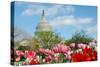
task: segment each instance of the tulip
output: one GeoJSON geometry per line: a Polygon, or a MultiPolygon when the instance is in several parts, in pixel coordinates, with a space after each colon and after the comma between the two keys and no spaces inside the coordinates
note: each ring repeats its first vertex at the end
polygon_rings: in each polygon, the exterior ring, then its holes
{"type": "Polygon", "coordinates": [[[78,46],[79,47],[75,50],[71,49],[75,47],[75,43],[71,43],[70,46],[66,46],[65,44],[60,44],[62,43],[58,44],[51,49],[45,48],[47,49],[43,49],[39,48],[38,51],[35,52],[30,50],[31,51],[27,51],[23,52],[20,50],[16,50],[16,55],[17,55],[15,59],[16,63],[17,61],[20,66],[20,63],[19,63],[23,58],[24,56],[24,61],[21,62],[22,65],[26,65],[31,64],[29,65],[44,63],[53,63],[53,61],[56,62],[64,62],[62,61],[66,62],[70,61],[71,62],[77,62],[88,61],[92,61],[97,60],[97,52],[96,48],[97,50],[97,45],[95,41],[93,41],[87,44],[82,44],[84,43],[77,44],[78,46]]]}
{"type": "Polygon", "coordinates": [[[26,65],[27,64],[24,60],[24,62],[22,62],[22,65],[26,65]]]}
{"type": "Polygon", "coordinates": [[[39,54],[40,53],[44,53],[45,50],[43,49],[38,49],[39,54]]]}
{"type": "Polygon", "coordinates": [[[25,58],[32,58],[37,54],[35,52],[31,51],[25,51],[25,58]]]}
{"type": "Polygon", "coordinates": [[[29,62],[30,65],[36,64],[36,61],[33,59],[32,58],[29,62]]]}
{"type": "Polygon", "coordinates": [[[20,56],[16,58],[16,62],[20,61],[20,56]]]}
{"type": "Polygon", "coordinates": [[[66,53],[65,58],[66,60],[70,60],[71,59],[71,55],[67,54],[66,53]]]}
{"type": "Polygon", "coordinates": [[[58,56],[54,56],[54,60],[55,62],[59,62],[60,61],[60,57],[58,56]]]}
{"type": "Polygon", "coordinates": [[[21,50],[17,50],[16,53],[17,56],[23,56],[24,54],[21,50]]]}
{"type": "Polygon", "coordinates": [[[96,42],[91,42],[90,41],[89,46],[93,47],[97,46],[96,42]]]}
{"type": "Polygon", "coordinates": [[[51,61],[52,57],[50,55],[45,58],[45,62],[47,62],[51,61]]]}

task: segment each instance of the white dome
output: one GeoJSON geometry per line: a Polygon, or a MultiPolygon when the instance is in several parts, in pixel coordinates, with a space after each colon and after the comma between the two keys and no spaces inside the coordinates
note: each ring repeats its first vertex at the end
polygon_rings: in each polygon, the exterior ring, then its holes
{"type": "Polygon", "coordinates": [[[36,28],[36,32],[47,31],[51,31],[51,26],[49,22],[48,22],[44,16],[44,10],[41,18],[41,19],[36,28]]]}

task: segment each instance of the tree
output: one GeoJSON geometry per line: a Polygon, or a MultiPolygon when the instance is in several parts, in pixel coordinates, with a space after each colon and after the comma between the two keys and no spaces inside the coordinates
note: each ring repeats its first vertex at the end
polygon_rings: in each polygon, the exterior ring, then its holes
{"type": "Polygon", "coordinates": [[[62,38],[53,32],[51,31],[44,31],[40,32],[35,32],[35,37],[33,39],[37,40],[40,48],[51,48],[58,43],[62,41],[62,38]]]}
{"type": "Polygon", "coordinates": [[[66,44],[74,43],[79,44],[77,43],[82,43],[87,44],[93,40],[94,39],[90,37],[84,32],[86,31],[80,31],[78,32],[77,32],[73,35],[71,39],[67,40],[66,39],[66,44]]]}
{"type": "MultiPolygon", "coordinates": [[[[27,45],[26,47],[21,45],[20,46],[20,42],[22,42],[24,40],[28,40],[32,38],[32,36],[30,36],[27,32],[22,29],[18,27],[14,27],[14,28],[11,32],[11,39],[13,48],[12,46],[12,48],[16,49],[14,50],[18,49],[22,49],[23,51],[24,47],[26,50],[27,48],[26,49],[27,45]]],[[[29,49],[30,49],[30,48],[29,47],[29,49]]]]}
{"type": "Polygon", "coordinates": [[[20,41],[25,39],[29,39],[33,36],[30,36],[27,32],[22,29],[18,27],[14,27],[14,32],[13,30],[12,34],[13,32],[14,42],[20,41]]]}

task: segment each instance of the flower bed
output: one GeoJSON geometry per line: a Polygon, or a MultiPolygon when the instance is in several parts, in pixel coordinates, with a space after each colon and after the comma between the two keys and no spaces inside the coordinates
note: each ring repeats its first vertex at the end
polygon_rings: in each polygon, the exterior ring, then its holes
{"type": "Polygon", "coordinates": [[[15,65],[27,65],[42,64],[56,63],[60,63],[75,62],[89,61],[93,61],[97,60],[97,53],[96,46],[97,48],[97,43],[93,41],[93,42],[88,43],[90,44],[81,44],[83,43],[77,44],[77,49],[73,49],[76,48],[75,45],[75,43],[73,43],[68,46],[67,46],[64,44],[58,44],[54,47],[51,49],[41,49],[43,48],[38,49],[36,52],[29,50],[31,51],[27,51],[27,50],[23,52],[24,51],[18,50],[16,50],[16,52],[15,63],[14,61],[15,65]]]}

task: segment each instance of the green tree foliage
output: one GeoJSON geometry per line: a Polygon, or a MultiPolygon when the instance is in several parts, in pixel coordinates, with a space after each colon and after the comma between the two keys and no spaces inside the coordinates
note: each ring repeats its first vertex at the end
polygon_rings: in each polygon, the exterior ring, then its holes
{"type": "Polygon", "coordinates": [[[61,42],[62,38],[58,36],[58,35],[53,33],[52,31],[47,31],[49,32],[43,31],[45,32],[35,32],[35,36],[34,39],[37,40],[40,48],[51,48],[56,44],[60,42],[61,42]]]}
{"type": "Polygon", "coordinates": [[[33,37],[30,41],[29,39],[29,45],[33,51],[35,51],[39,48],[39,44],[38,40],[33,37]]]}
{"type": "Polygon", "coordinates": [[[16,50],[22,50],[23,51],[27,50],[31,50],[31,47],[29,46],[18,46],[20,47],[16,50]]]}
{"type": "Polygon", "coordinates": [[[82,43],[86,44],[92,41],[94,39],[90,37],[84,32],[86,31],[79,31],[81,32],[76,32],[72,37],[71,39],[67,40],[66,39],[66,44],[74,43],[79,44],[77,43],[82,43]]]}

